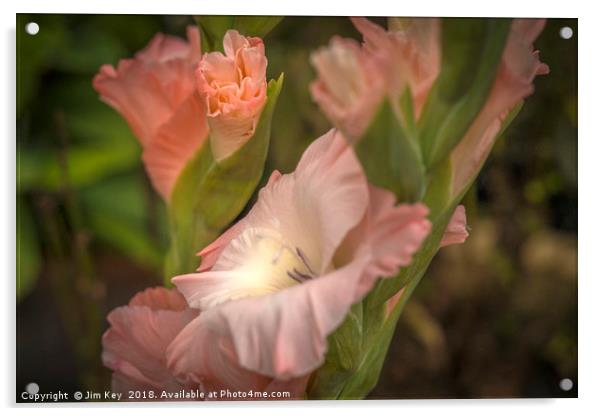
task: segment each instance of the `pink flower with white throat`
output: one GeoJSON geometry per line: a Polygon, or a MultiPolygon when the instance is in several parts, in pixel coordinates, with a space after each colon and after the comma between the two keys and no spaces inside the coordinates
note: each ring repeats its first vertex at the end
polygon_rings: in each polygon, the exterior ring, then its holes
{"type": "Polygon", "coordinates": [[[202,310],[201,315],[185,328],[172,344],[168,352],[170,368],[182,378],[195,379],[235,376],[219,373],[212,363],[220,356],[238,362],[241,368],[281,380],[292,380],[305,376],[322,364],[327,347],[327,338],[344,320],[352,305],[364,297],[378,278],[395,275],[400,267],[408,264],[430,230],[426,207],[421,204],[395,206],[395,198],[390,192],[369,186],[353,150],[341,134],[332,129],[307,148],[294,173],[283,175],[275,171],[266,186],[260,191],[257,203],[246,216],[200,253],[203,258],[199,273],[174,277],[173,282],[186,298],[190,306],[202,310]]]}
{"type": "Polygon", "coordinates": [[[137,53],[133,59],[122,59],[115,68],[110,65],[103,65],[93,80],[93,86],[101,94],[101,99],[115,109],[124,117],[143,149],[142,157],[147,171],[154,186],[167,201],[181,171],[194,154],[205,142],[208,132],[205,103],[195,88],[194,71],[201,57],[199,30],[191,25],[188,29],[188,42],[176,37],[158,33],[144,49],[137,53]]]}
{"type": "Polygon", "coordinates": [[[225,33],[223,44],[225,53],[213,52],[204,55],[201,60],[196,71],[196,76],[198,88],[202,95],[206,97],[206,103],[210,128],[210,142],[215,159],[219,161],[229,156],[253,136],[266,99],[266,76],[267,60],[265,53],[263,41],[257,37],[244,37],[234,30],[230,30],[225,33]]]}

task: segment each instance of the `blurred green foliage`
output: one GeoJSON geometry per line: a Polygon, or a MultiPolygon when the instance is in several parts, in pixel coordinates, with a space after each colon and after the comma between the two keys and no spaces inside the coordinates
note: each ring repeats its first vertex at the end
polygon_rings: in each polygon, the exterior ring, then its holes
{"type": "Polygon", "coordinates": [[[32,214],[40,221],[46,221],[35,201],[40,197],[51,197],[61,206],[67,193],[75,193],[85,215],[84,227],[90,231],[95,242],[120,251],[152,270],[160,264],[165,244],[164,231],[152,230],[165,227],[161,205],[148,186],[140,161],[140,148],[123,119],[100,100],[91,85],[92,77],[103,63],[116,64],[120,59],[129,57],[145,45],[154,34],[164,26],[161,18],[152,16],[17,15],[17,82],[17,157],[18,163],[17,188],[20,199],[18,214],[23,232],[19,233],[20,243],[20,296],[26,295],[41,265],[33,248],[51,238],[36,232],[32,214]],[[35,37],[24,32],[24,26],[31,21],[38,23],[40,30],[35,37]],[[159,216],[150,216],[148,204],[156,206],[159,216]],[[64,120],[58,126],[57,116],[64,120]],[[66,136],[66,143],[61,142],[61,136],[66,136]],[[63,158],[66,166],[60,165],[63,158]]]}

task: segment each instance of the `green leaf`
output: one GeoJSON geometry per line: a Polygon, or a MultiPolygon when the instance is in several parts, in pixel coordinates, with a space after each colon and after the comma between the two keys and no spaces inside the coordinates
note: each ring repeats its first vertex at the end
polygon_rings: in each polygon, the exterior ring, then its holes
{"type": "MultiPolygon", "coordinates": [[[[156,229],[157,236],[153,234],[151,224],[164,224],[165,213],[160,211],[151,215],[149,211],[149,201],[142,178],[138,175],[127,175],[109,179],[91,187],[85,189],[80,192],[81,202],[85,210],[86,224],[90,229],[94,237],[118,250],[144,267],[155,270],[160,268],[163,260],[163,253],[161,241],[161,234],[166,235],[166,230],[156,229]]],[[[158,209],[162,209],[162,204],[157,204],[158,209]]]]}
{"type": "MultiPolygon", "coordinates": [[[[100,102],[87,77],[85,80],[67,81],[61,83],[62,87],[58,89],[49,88],[51,96],[60,101],[65,110],[65,127],[70,139],[65,150],[68,169],[70,186],[80,188],[94,184],[118,174],[135,169],[140,163],[140,146],[133,136],[126,122],[112,109],[100,102]]],[[[40,118],[39,122],[43,127],[33,133],[23,126],[18,125],[17,154],[18,167],[17,176],[17,186],[20,191],[35,190],[58,191],[64,185],[58,156],[59,147],[56,129],[51,121],[44,124],[40,118]]]]}
{"type": "Polygon", "coordinates": [[[202,42],[202,48],[203,52],[219,51],[223,52],[223,38],[226,32],[231,29],[239,31],[242,35],[251,36],[264,37],[284,18],[280,16],[227,16],[216,15],[212,16],[194,16],[200,30],[202,42]]]}
{"type": "Polygon", "coordinates": [[[17,299],[21,300],[31,292],[35,285],[40,271],[41,259],[40,251],[35,227],[32,214],[23,200],[19,197],[17,208],[17,299]]]}
{"type": "MultiPolygon", "coordinates": [[[[377,285],[362,302],[364,323],[363,332],[360,336],[363,341],[361,349],[355,349],[355,365],[352,371],[346,371],[344,379],[334,395],[328,398],[349,399],[362,399],[372,390],[378,381],[380,374],[396,325],[401,309],[415,286],[426,271],[433,257],[437,253],[442,235],[454,210],[444,213],[435,220],[433,230],[419,252],[415,254],[414,259],[411,265],[401,270],[397,277],[389,279],[381,279],[377,285]],[[385,317],[385,302],[402,289],[406,287],[402,297],[390,315],[385,317]]],[[[339,337],[340,327],[329,339],[339,337]]],[[[322,376],[322,367],[316,374],[316,380],[322,376]]],[[[336,380],[341,374],[335,374],[331,378],[336,380]]],[[[320,390],[316,385],[315,390],[320,390]]],[[[328,371],[333,372],[332,368],[328,371]]]]}
{"type": "Polygon", "coordinates": [[[420,140],[427,169],[431,169],[445,158],[464,135],[486,101],[494,81],[510,27],[510,19],[469,19],[449,18],[442,21],[442,55],[441,72],[430,93],[418,124],[420,140]]]}
{"type": "Polygon", "coordinates": [[[65,28],[64,21],[65,15],[41,15],[17,14],[16,33],[16,50],[17,100],[17,118],[28,107],[36,95],[40,86],[41,76],[46,70],[52,67],[57,52],[63,49],[68,40],[68,33],[65,28]],[[37,22],[41,29],[37,35],[30,35],[25,32],[25,25],[30,22],[37,22]]]}
{"type": "Polygon", "coordinates": [[[174,188],[169,206],[170,231],[172,244],[166,262],[166,280],[176,275],[194,271],[198,265],[198,259],[195,254],[212,241],[230,224],[243,209],[261,179],[269,145],[271,120],[283,81],[283,74],[277,81],[273,80],[268,83],[267,100],[258,123],[253,137],[230,156],[218,163],[214,160],[209,146],[203,146],[181,173],[174,188]]]}
{"type": "Polygon", "coordinates": [[[401,98],[400,107],[405,109],[401,114],[410,114],[403,121],[399,119],[389,99],[384,100],[366,133],[358,141],[355,146],[356,153],[370,182],[374,185],[390,190],[396,195],[398,201],[413,202],[421,198],[424,186],[424,169],[413,123],[413,117],[408,89],[401,98]]]}
{"type": "Polygon", "coordinates": [[[386,348],[382,349],[383,344],[382,340],[385,321],[385,308],[383,304],[374,306],[365,299],[352,307],[347,317],[341,326],[329,336],[328,341],[329,348],[326,356],[324,365],[313,374],[308,390],[309,397],[315,399],[351,399],[362,398],[350,390],[350,386],[360,383],[375,384],[378,379],[378,373],[374,376],[367,371],[368,368],[374,368],[381,356],[386,355],[386,348]]]}

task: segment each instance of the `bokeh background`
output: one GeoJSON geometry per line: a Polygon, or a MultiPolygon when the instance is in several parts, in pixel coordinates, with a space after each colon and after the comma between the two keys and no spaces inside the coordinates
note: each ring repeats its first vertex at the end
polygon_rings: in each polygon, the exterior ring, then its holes
{"type": "MultiPolygon", "coordinates": [[[[17,347],[17,401],[28,382],[37,382],[41,392],[109,388],[110,373],[100,365],[100,337],[106,326],[105,315],[143,288],[161,284],[163,257],[168,244],[162,201],[152,190],[139,159],[141,150],[126,124],[111,108],[100,102],[90,83],[100,65],[134,55],[158,31],[183,36],[191,16],[81,15],[17,15],[17,347]],[[39,23],[40,32],[33,37],[23,30],[28,22],[39,23]]],[[[369,398],[577,397],[577,19],[551,19],[535,44],[552,73],[535,81],[536,90],[498,144],[465,201],[472,235],[464,245],[446,248],[440,252],[402,315],[378,384],[369,398]],[[567,377],[574,382],[571,391],[562,390],[559,382],[567,377]],[[559,35],[562,27],[571,27],[573,34],[569,40],[559,35]]],[[[360,39],[347,18],[327,17],[288,17],[265,38],[269,77],[285,72],[285,85],[275,113],[266,175],[274,169],[290,172],[309,143],[330,128],[327,121],[310,99],[308,84],[315,76],[308,62],[309,52],[327,43],[334,34],[360,39]]]]}

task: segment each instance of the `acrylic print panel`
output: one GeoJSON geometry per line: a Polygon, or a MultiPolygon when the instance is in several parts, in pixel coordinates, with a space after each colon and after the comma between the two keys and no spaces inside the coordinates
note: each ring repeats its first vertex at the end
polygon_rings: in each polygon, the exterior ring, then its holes
{"type": "Polygon", "coordinates": [[[577,397],[577,151],[576,68],[578,24],[575,19],[271,17],[251,16],[19,15],[17,25],[17,402],[89,401],[287,400],[577,397]]]}

